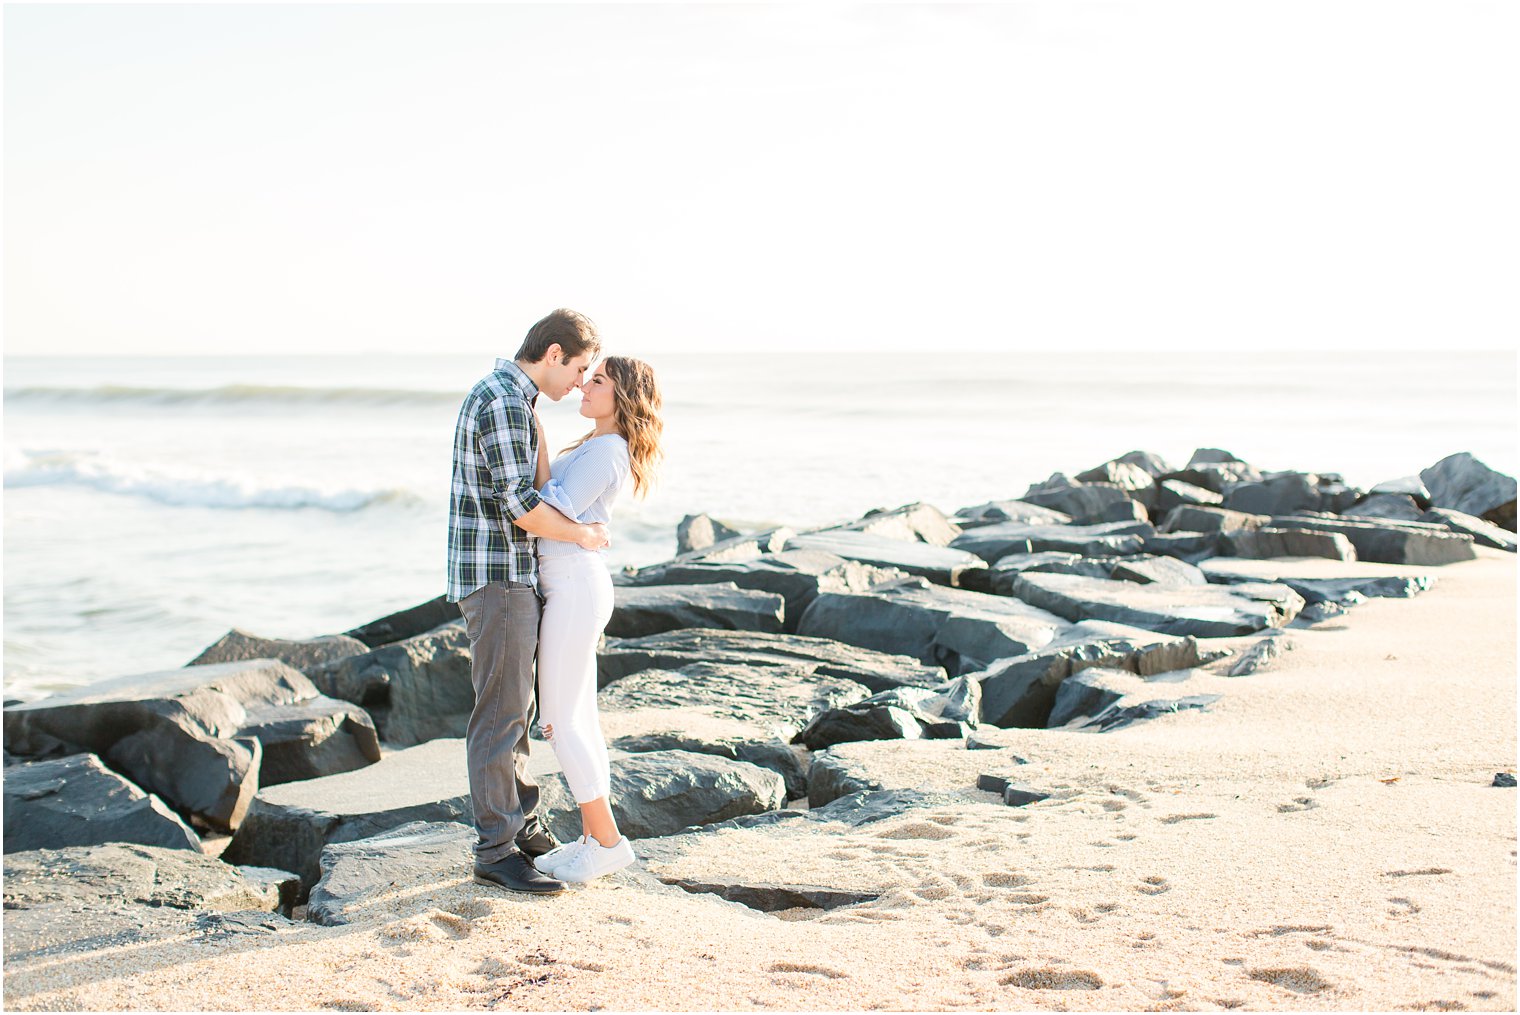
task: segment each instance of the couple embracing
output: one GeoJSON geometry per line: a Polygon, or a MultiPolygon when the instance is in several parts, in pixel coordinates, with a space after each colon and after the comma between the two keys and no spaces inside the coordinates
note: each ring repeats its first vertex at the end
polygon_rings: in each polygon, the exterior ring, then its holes
{"type": "Polygon", "coordinates": [[[626,484],[640,495],[648,490],[660,452],[661,399],[652,370],[640,360],[611,356],[592,366],[601,348],[596,327],[583,315],[561,308],[533,325],[513,360],[502,359],[469,393],[461,409],[455,434],[449,531],[447,599],[459,603],[470,641],[475,702],[465,738],[476,835],[474,879],[515,891],[546,894],[620,870],[634,860],[633,849],[617,827],[610,805],[609,760],[597,713],[596,643],[613,610],[613,588],[604,557],[612,504],[626,484]],[[581,811],[583,835],[576,842],[558,845],[536,813],[540,791],[527,771],[530,725],[535,709],[535,655],[538,718],[581,811]],[[541,395],[557,402],[575,390],[581,391],[581,414],[593,422],[592,430],[551,460],[534,404],[541,395]]]}

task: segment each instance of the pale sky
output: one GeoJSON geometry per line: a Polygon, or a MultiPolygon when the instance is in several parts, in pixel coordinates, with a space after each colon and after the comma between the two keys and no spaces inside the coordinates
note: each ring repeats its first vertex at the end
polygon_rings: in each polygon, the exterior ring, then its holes
{"type": "Polygon", "coordinates": [[[4,354],[458,353],[513,345],[532,321],[557,305],[584,310],[619,347],[643,350],[924,350],[1130,348],[1505,347],[1518,337],[1520,4],[1440,2],[1095,3],[1054,0],[991,6],[299,6],[6,6],[4,12],[4,354]]]}

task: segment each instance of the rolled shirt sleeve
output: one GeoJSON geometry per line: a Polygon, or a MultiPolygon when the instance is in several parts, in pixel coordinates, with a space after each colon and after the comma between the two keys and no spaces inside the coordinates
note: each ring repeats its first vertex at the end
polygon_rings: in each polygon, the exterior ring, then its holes
{"type": "Polygon", "coordinates": [[[493,495],[513,521],[532,511],[542,500],[533,485],[537,456],[537,433],[530,409],[517,398],[498,397],[483,404],[478,419],[478,447],[491,475],[493,495]]]}
{"type": "Polygon", "coordinates": [[[611,490],[615,496],[626,478],[629,470],[627,449],[620,440],[601,440],[586,449],[585,453],[575,460],[561,478],[549,480],[539,492],[542,499],[573,520],[585,521],[585,512],[611,490]]]}

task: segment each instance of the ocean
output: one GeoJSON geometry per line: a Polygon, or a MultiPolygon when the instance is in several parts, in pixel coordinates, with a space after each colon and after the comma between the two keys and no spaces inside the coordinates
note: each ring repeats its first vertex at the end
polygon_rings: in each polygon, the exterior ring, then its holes
{"type": "MultiPolygon", "coordinates": [[[[4,369],[4,694],[25,700],[104,677],[181,666],[233,626],[262,636],[298,638],[343,630],[442,593],[452,430],[463,393],[493,365],[488,358],[449,356],[5,359],[4,369]]],[[[625,495],[614,516],[609,566],[643,565],[671,556],[681,516],[702,511],[741,527],[818,525],[920,500],[945,510],[1018,495],[1055,472],[1076,473],[1133,449],[1156,451],[1180,468],[1196,447],[1224,447],[1261,468],[1337,472],[1358,487],[1414,474],[1448,454],[1466,450],[1512,476],[1517,466],[1516,356],[1492,352],[1238,352],[982,352],[945,349],[926,355],[650,355],[664,389],[668,458],[656,493],[641,502],[625,495]]],[[[552,448],[562,447],[586,430],[575,396],[541,407],[552,448]]]]}

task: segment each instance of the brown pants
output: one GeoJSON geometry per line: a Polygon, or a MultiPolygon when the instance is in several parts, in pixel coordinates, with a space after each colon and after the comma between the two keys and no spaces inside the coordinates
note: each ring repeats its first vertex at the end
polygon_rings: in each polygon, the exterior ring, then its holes
{"type": "Polygon", "coordinates": [[[535,831],[539,789],[527,771],[529,752],[529,727],[535,711],[534,671],[541,607],[537,593],[528,585],[497,580],[477,590],[459,602],[471,647],[472,678],[475,700],[466,735],[468,771],[477,838],[474,855],[481,864],[501,860],[513,847],[515,837],[535,831]]]}

